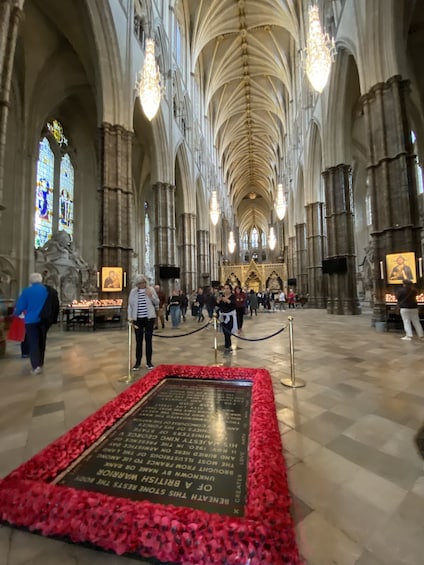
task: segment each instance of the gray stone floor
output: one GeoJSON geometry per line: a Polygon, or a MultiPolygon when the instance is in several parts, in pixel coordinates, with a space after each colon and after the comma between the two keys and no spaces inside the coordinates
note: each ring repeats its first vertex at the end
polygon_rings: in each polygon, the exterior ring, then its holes
{"type": "MultiPolygon", "coordinates": [[[[308,565],[419,565],[424,563],[424,465],[414,445],[414,434],[424,421],[424,343],[415,339],[410,342],[400,341],[400,332],[378,333],[372,327],[369,313],[354,317],[330,316],[320,310],[304,309],[289,312],[293,315],[295,377],[307,381],[304,388],[287,388],[279,381],[290,376],[291,368],[288,330],[268,340],[249,342],[234,340],[236,349],[229,358],[222,355],[222,335],[217,335],[219,350],[215,359],[213,327],[208,328],[187,337],[176,337],[199,326],[191,317],[178,331],[167,328],[158,332],[173,339],[154,338],[154,364],[171,363],[201,365],[220,363],[224,365],[267,368],[272,375],[278,416],[292,495],[299,547],[308,565]]],[[[6,357],[0,360],[0,477],[4,475],[128,387],[117,379],[128,374],[128,334],[127,329],[90,332],[64,332],[56,328],[49,333],[45,370],[42,375],[30,376],[28,361],[21,359],[18,345],[9,342],[6,357]]],[[[121,565],[141,562],[67,544],[3,526],[0,530],[0,565],[121,565]]],[[[288,312],[262,313],[245,321],[244,338],[264,338],[287,324],[288,312]]],[[[137,378],[143,378],[144,369],[137,378]]]]}

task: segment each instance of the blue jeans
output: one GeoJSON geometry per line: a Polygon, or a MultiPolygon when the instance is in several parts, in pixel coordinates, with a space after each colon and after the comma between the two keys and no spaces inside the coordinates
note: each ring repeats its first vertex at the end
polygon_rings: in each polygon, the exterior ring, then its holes
{"type": "Polygon", "coordinates": [[[173,328],[177,328],[180,325],[181,321],[181,309],[179,305],[171,305],[170,308],[171,319],[172,325],[173,328]]]}

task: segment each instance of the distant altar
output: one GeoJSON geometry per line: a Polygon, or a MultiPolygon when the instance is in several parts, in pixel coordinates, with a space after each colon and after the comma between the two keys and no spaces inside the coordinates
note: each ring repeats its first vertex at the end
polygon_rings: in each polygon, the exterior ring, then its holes
{"type": "Polygon", "coordinates": [[[247,264],[240,264],[224,265],[220,267],[220,280],[222,284],[228,282],[233,286],[239,285],[243,288],[245,287],[249,290],[253,290],[256,292],[268,289],[275,293],[280,291],[286,288],[288,278],[287,271],[287,267],[285,263],[256,263],[253,259],[247,264]]]}

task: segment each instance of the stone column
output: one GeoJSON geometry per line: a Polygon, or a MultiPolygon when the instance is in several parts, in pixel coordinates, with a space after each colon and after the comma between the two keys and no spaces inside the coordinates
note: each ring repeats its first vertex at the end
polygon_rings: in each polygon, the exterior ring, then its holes
{"type": "Polygon", "coordinates": [[[19,23],[22,17],[23,12],[21,8],[23,1],[11,0],[0,0],[0,211],[4,210],[3,199],[4,174],[6,147],[7,124],[9,115],[10,95],[15,52],[19,23]]]}
{"type": "Polygon", "coordinates": [[[196,215],[191,213],[185,213],[180,216],[181,224],[181,229],[179,243],[179,253],[181,272],[181,287],[189,294],[192,289],[196,288],[197,283],[196,278],[196,215]]]}
{"type": "Polygon", "coordinates": [[[163,265],[168,266],[175,266],[176,262],[176,238],[175,215],[175,186],[165,183],[157,182],[153,187],[155,199],[155,257],[156,279],[159,280],[159,266],[163,265]]]}
{"type": "Polygon", "coordinates": [[[197,230],[197,250],[198,278],[198,282],[200,286],[209,285],[211,280],[210,275],[210,266],[209,243],[209,231],[205,230],[197,230]]]}
{"type": "Polygon", "coordinates": [[[314,308],[325,308],[327,303],[327,291],[326,278],[322,273],[322,261],[326,254],[326,240],[324,214],[325,205],[321,202],[315,202],[306,206],[307,224],[307,249],[308,261],[307,266],[309,286],[309,299],[308,304],[314,308]]]}
{"type": "Polygon", "coordinates": [[[296,238],[297,237],[293,236],[288,238],[288,249],[287,258],[288,278],[296,278],[297,269],[296,252],[296,238]]]}
{"type": "Polygon", "coordinates": [[[307,275],[307,261],[306,228],[306,223],[295,224],[296,240],[296,246],[297,268],[296,276],[297,282],[297,294],[305,294],[309,293],[307,275]]]}
{"type": "Polygon", "coordinates": [[[217,243],[210,243],[209,246],[210,263],[211,281],[214,280],[219,280],[218,267],[218,266],[217,243]]]}
{"type": "Polygon", "coordinates": [[[410,89],[408,81],[402,80],[400,76],[394,76],[386,82],[375,85],[362,99],[367,125],[369,156],[368,172],[370,185],[373,223],[372,237],[374,256],[374,298],[373,317],[374,321],[384,321],[386,316],[385,295],[388,286],[385,259],[387,254],[401,252],[415,252],[416,257],[421,256],[419,207],[414,167],[413,147],[411,142],[407,108],[410,89]],[[380,261],[383,261],[384,279],[380,277],[380,261]]]}
{"type": "Polygon", "coordinates": [[[329,279],[329,293],[327,305],[327,311],[331,314],[360,314],[360,308],[357,296],[355,251],[354,238],[354,223],[351,172],[350,165],[341,164],[327,169],[323,174],[325,186],[326,207],[328,258],[346,257],[347,273],[336,273],[328,275],[329,279]]]}
{"type": "Polygon", "coordinates": [[[100,144],[100,187],[99,191],[100,203],[99,266],[121,266],[128,275],[131,271],[131,258],[133,251],[131,243],[131,225],[133,204],[131,162],[132,156],[132,133],[121,126],[103,123],[100,130],[101,137],[100,144]]]}

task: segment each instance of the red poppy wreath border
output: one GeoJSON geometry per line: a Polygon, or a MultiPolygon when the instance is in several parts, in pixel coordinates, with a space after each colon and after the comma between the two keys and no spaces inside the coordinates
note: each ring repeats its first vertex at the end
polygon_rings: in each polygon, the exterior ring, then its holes
{"type": "Polygon", "coordinates": [[[23,527],[46,536],[64,538],[76,543],[88,543],[119,555],[127,554],[183,565],[297,565],[302,563],[298,552],[290,510],[290,499],[270,375],[266,370],[241,368],[162,365],[138,381],[114,399],[11,473],[0,482],[0,516],[2,521],[14,526],[23,527]],[[238,518],[208,513],[204,511],[114,497],[101,493],[80,490],[50,483],[147,393],[169,375],[191,378],[211,378],[225,380],[252,380],[252,408],[249,437],[247,499],[244,517],[238,518]]]}

